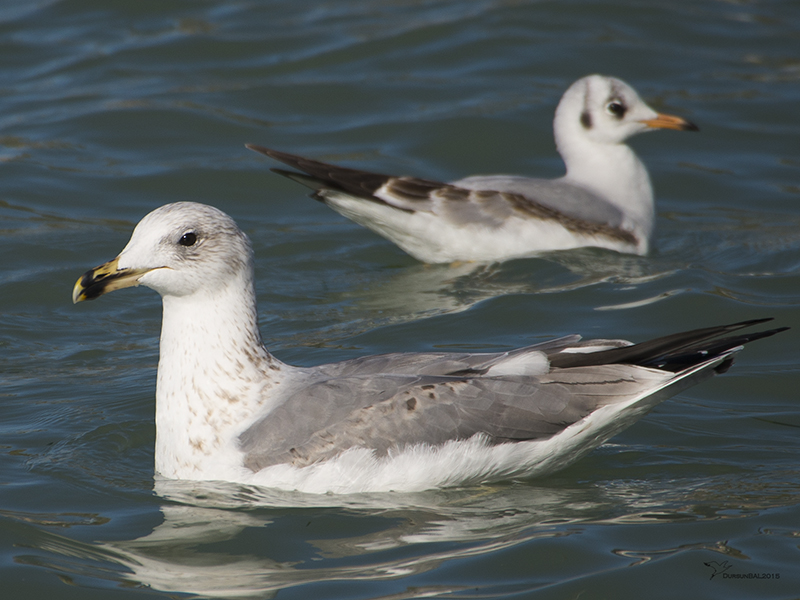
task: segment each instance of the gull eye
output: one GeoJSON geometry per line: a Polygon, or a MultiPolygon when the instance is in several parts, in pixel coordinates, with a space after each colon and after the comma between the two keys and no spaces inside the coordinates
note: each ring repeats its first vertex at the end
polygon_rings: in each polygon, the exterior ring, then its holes
{"type": "Polygon", "coordinates": [[[609,102],[606,106],[606,111],[613,116],[618,118],[622,118],[626,112],[626,108],[624,104],[618,100],[614,100],[609,102]]]}
{"type": "Polygon", "coordinates": [[[194,245],[197,240],[197,235],[191,231],[186,233],[179,239],[178,243],[183,246],[189,247],[194,245]]]}

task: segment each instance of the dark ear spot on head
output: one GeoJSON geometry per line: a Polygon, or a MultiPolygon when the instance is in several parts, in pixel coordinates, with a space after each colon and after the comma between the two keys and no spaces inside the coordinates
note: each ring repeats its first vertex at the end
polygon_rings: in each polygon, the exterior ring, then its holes
{"type": "Polygon", "coordinates": [[[588,130],[592,128],[592,117],[588,111],[583,111],[580,117],[580,121],[584,128],[588,130]]]}

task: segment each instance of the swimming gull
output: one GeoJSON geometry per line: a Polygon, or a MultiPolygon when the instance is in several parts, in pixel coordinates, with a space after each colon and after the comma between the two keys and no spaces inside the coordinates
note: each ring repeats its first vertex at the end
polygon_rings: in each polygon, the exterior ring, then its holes
{"type": "Polygon", "coordinates": [[[183,201],[158,208],[143,218],[118,257],[85,273],[74,286],[73,302],[93,299],[117,289],[144,284],[163,296],[163,316],[156,393],[156,471],[168,478],[232,481],[312,492],[406,491],[546,474],[566,466],[640,418],[656,404],[703,379],[728,368],[742,344],[776,333],[782,329],[724,336],[765,319],[677,334],[635,345],[619,340],[582,340],[576,334],[509,351],[489,353],[400,353],[371,356],[305,368],[283,364],[263,347],[258,326],[251,244],[232,218],[214,207],[183,201]]]}
{"type": "Polygon", "coordinates": [[[272,170],[316,190],[312,196],[343,215],[385,237],[418,260],[428,263],[463,261],[489,262],[536,255],[548,251],[594,246],[629,253],[646,254],[654,224],[654,199],[648,171],[624,140],[636,134],[657,129],[698,130],[697,126],[682,118],[653,111],[623,80],[593,74],[576,81],[564,94],[556,110],[553,126],[557,148],[566,165],[566,175],[554,180],[507,175],[475,176],[448,183],[410,177],[391,176],[336,166],[252,144],[246,146],[303,172],[272,170]]]}

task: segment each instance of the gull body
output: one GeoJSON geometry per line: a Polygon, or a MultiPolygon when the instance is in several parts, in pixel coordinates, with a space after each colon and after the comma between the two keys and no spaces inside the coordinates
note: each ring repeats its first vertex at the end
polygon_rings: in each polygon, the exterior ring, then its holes
{"type": "Polygon", "coordinates": [[[697,130],[696,126],[682,118],[655,112],[622,80],[593,74],[576,81],[564,94],[557,108],[553,125],[556,146],[566,165],[565,176],[555,179],[540,179],[509,175],[474,176],[447,183],[416,178],[385,175],[341,167],[255,145],[246,146],[301,171],[273,170],[316,190],[312,196],[343,215],[385,237],[423,263],[442,263],[458,261],[491,262],[586,246],[602,247],[625,253],[647,254],[654,225],[654,198],[647,169],[625,141],[635,134],[658,129],[697,130]]]}
{"type": "Polygon", "coordinates": [[[228,215],[210,206],[184,202],[164,206],[147,215],[136,227],[127,245],[115,259],[85,273],[74,286],[73,299],[77,303],[123,287],[143,285],[158,291],[164,301],[156,397],[156,471],[168,478],[232,481],[313,492],[407,491],[545,474],[563,468],[632,423],[664,399],[701,380],[727,369],[742,344],[780,330],[720,337],[761,320],[699,330],[634,345],[622,340],[581,340],[576,334],[503,353],[403,353],[372,356],[306,368],[284,364],[264,349],[257,323],[252,250],[248,238],[228,215]]]}

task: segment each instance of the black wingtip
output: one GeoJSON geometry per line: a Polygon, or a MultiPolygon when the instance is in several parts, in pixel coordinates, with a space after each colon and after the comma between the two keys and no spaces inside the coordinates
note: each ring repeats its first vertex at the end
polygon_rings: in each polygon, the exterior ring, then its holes
{"type": "Polygon", "coordinates": [[[285,163],[284,158],[290,161],[302,160],[302,157],[286,153],[281,152],[255,144],[250,143],[246,143],[245,147],[250,150],[262,154],[285,163]]]}
{"type": "Polygon", "coordinates": [[[328,188],[344,192],[363,199],[384,203],[372,195],[393,176],[344,167],[300,156],[271,149],[254,144],[245,144],[246,148],[265,155],[303,173],[299,174],[290,171],[271,169],[276,173],[289,177],[308,187],[315,189],[328,188]]]}
{"type": "Polygon", "coordinates": [[[727,325],[704,328],[670,335],[625,347],[584,354],[556,354],[550,358],[551,366],[558,367],[586,366],[600,364],[633,364],[673,371],[678,371],[716,356],[721,356],[736,347],[786,331],[789,327],[782,327],[758,332],[727,335],[741,329],[772,321],[772,317],[749,320],[727,325]]]}

